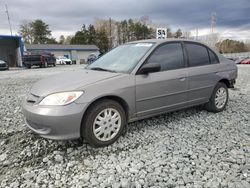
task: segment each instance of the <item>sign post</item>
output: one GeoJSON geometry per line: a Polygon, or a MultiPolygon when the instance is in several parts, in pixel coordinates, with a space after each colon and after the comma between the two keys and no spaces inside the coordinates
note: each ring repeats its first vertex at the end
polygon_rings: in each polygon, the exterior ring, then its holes
{"type": "Polygon", "coordinates": [[[156,33],[156,39],[166,39],[167,37],[167,29],[165,28],[157,28],[156,33]]]}

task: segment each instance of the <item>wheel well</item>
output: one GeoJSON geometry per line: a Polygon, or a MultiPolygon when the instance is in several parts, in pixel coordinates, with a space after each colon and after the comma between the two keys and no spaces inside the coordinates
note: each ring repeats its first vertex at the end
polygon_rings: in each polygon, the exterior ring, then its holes
{"type": "MultiPolygon", "coordinates": [[[[89,105],[85,111],[85,114],[84,112],[81,123],[81,126],[83,122],[88,110],[89,110],[89,109],[93,104],[98,102],[102,100],[108,99],[118,102],[123,108],[125,112],[127,121],[128,121],[129,115],[129,108],[127,103],[126,102],[126,101],[119,97],[115,96],[106,96],[99,98],[94,101],[89,105]]],[[[81,128],[82,130],[82,125],[81,128]]]]}
{"type": "Polygon", "coordinates": [[[223,83],[229,88],[230,88],[230,84],[229,80],[225,79],[221,79],[219,82],[223,83]]]}

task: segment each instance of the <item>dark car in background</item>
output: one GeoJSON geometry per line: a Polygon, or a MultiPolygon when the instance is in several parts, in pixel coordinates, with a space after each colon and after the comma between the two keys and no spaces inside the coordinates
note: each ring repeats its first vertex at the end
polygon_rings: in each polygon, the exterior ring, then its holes
{"type": "Polygon", "coordinates": [[[26,55],[24,55],[22,61],[23,59],[23,65],[28,68],[32,68],[30,67],[34,66],[44,67],[43,68],[50,66],[48,65],[56,66],[56,60],[55,55],[49,52],[43,51],[37,51],[35,52],[31,52],[30,54],[26,55]]]}
{"type": "Polygon", "coordinates": [[[2,60],[0,60],[0,70],[8,70],[9,68],[8,64],[6,64],[8,63],[2,60]]]}
{"type": "Polygon", "coordinates": [[[90,64],[93,63],[97,58],[98,60],[98,56],[95,54],[90,54],[87,59],[87,64],[90,64]]]}

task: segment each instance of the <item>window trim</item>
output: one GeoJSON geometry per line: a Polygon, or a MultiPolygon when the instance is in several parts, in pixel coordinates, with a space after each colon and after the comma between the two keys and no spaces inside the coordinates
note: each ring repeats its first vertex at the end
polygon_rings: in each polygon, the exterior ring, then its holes
{"type": "Polygon", "coordinates": [[[190,67],[200,67],[202,66],[215,65],[211,63],[211,59],[209,54],[209,50],[214,54],[218,62],[219,63],[215,63],[218,64],[220,63],[219,59],[217,55],[212,49],[205,45],[204,44],[193,41],[183,41],[183,43],[187,57],[187,66],[190,67]],[[206,48],[207,54],[209,58],[209,64],[201,65],[194,66],[190,66],[189,59],[189,55],[188,53],[186,44],[194,44],[200,46],[202,46],[206,48]]]}
{"type": "Polygon", "coordinates": [[[170,71],[177,70],[181,69],[186,68],[188,67],[186,54],[185,49],[183,43],[183,41],[169,41],[162,43],[155,47],[155,48],[148,56],[141,65],[136,72],[135,76],[136,75],[141,75],[137,73],[139,72],[139,71],[143,65],[147,63],[148,59],[152,56],[157,49],[163,46],[168,44],[175,43],[180,44],[181,46],[183,57],[183,59],[184,67],[176,69],[166,70],[162,71],[158,71],[161,72],[170,71]]]}
{"type": "Polygon", "coordinates": [[[217,55],[213,50],[208,47],[207,48],[207,49],[209,57],[210,62],[211,66],[213,64],[219,64],[220,63],[219,59],[217,55]],[[212,63],[209,51],[214,55],[216,60],[217,60],[217,63],[212,63]]]}

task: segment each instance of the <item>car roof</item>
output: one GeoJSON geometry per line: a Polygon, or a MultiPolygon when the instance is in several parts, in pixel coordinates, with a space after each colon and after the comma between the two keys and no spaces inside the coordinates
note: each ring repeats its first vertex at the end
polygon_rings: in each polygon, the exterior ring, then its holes
{"type": "Polygon", "coordinates": [[[130,43],[154,43],[159,44],[167,42],[182,41],[193,42],[202,44],[207,46],[208,45],[199,41],[189,39],[181,38],[167,38],[165,39],[151,39],[141,40],[129,42],[130,43]]]}

